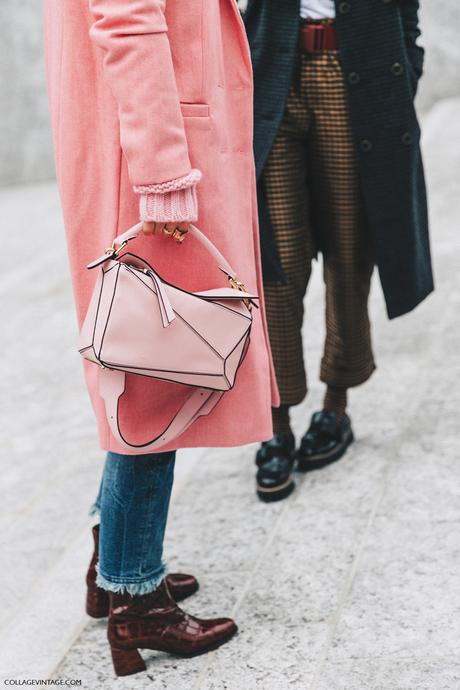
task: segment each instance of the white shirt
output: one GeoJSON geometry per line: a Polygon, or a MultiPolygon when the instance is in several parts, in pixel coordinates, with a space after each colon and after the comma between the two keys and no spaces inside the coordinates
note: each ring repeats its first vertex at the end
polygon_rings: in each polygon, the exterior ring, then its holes
{"type": "Polygon", "coordinates": [[[300,7],[300,16],[303,18],[318,19],[335,18],[335,7],[334,0],[301,0],[300,7]]]}

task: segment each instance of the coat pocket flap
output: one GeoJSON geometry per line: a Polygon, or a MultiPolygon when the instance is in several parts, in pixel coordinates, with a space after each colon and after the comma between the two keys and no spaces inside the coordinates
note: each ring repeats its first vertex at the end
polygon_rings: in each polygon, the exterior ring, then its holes
{"type": "Polygon", "coordinates": [[[182,115],[184,118],[199,117],[209,117],[210,113],[210,108],[208,104],[200,103],[183,103],[183,101],[180,105],[182,115]]]}

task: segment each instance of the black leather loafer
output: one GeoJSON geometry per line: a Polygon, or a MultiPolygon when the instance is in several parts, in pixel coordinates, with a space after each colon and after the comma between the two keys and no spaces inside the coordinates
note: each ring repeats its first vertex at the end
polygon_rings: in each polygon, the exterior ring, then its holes
{"type": "Polygon", "coordinates": [[[297,466],[299,470],[304,472],[324,467],[340,459],[354,439],[350,418],[345,414],[341,421],[337,422],[335,413],[323,410],[313,414],[309,428],[303,437],[297,455],[297,466]]]}
{"type": "Polygon", "coordinates": [[[262,444],[256,455],[256,462],[258,469],[256,477],[257,495],[262,501],[271,502],[281,500],[290,495],[295,487],[295,483],[292,475],[295,456],[295,440],[293,434],[278,433],[269,441],[262,444]]]}

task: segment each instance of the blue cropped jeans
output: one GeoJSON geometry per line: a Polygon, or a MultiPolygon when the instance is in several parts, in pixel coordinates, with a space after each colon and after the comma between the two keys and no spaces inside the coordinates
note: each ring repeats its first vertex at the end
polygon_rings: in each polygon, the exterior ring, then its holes
{"type": "Polygon", "coordinates": [[[104,589],[113,592],[127,592],[133,595],[154,591],[167,573],[163,557],[163,544],[174,474],[175,452],[161,453],[132,456],[108,452],[98,495],[91,512],[100,514],[99,558],[97,584],[104,589]]]}

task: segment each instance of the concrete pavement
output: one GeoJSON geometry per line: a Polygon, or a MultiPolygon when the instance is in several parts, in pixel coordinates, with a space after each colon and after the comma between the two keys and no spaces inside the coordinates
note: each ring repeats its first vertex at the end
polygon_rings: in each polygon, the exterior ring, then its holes
{"type": "MultiPolygon", "coordinates": [[[[94,424],[80,377],[74,325],[55,190],[49,185],[0,191],[2,214],[8,221],[4,235],[4,271],[0,283],[2,319],[7,325],[2,363],[6,416],[1,428],[3,504],[0,547],[7,560],[0,577],[4,608],[0,668],[5,677],[78,678],[85,688],[201,690],[457,690],[460,686],[460,589],[458,585],[460,546],[459,388],[460,362],[460,245],[458,227],[460,208],[460,99],[438,103],[425,120],[424,145],[429,184],[437,292],[412,314],[390,323],[386,318],[376,279],[371,302],[378,370],[367,385],[351,393],[351,409],[357,441],[344,460],[322,471],[299,477],[297,490],[287,501],[269,506],[255,500],[253,482],[253,448],[208,451],[180,461],[180,488],[173,505],[166,541],[171,567],[195,572],[203,586],[185,608],[201,615],[232,614],[241,628],[237,638],[217,652],[188,661],[146,651],[148,673],[125,679],[114,678],[103,623],[88,620],[82,615],[83,577],[91,545],[86,510],[96,490],[103,456],[96,446],[94,424]],[[32,634],[46,617],[47,626],[39,638],[32,634]],[[23,287],[22,275],[35,276],[34,284],[23,287]],[[50,269],[42,276],[42,262],[50,269]]],[[[301,435],[322,394],[316,375],[323,336],[321,278],[318,266],[308,295],[305,337],[311,396],[295,410],[294,429],[301,435]]]]}

